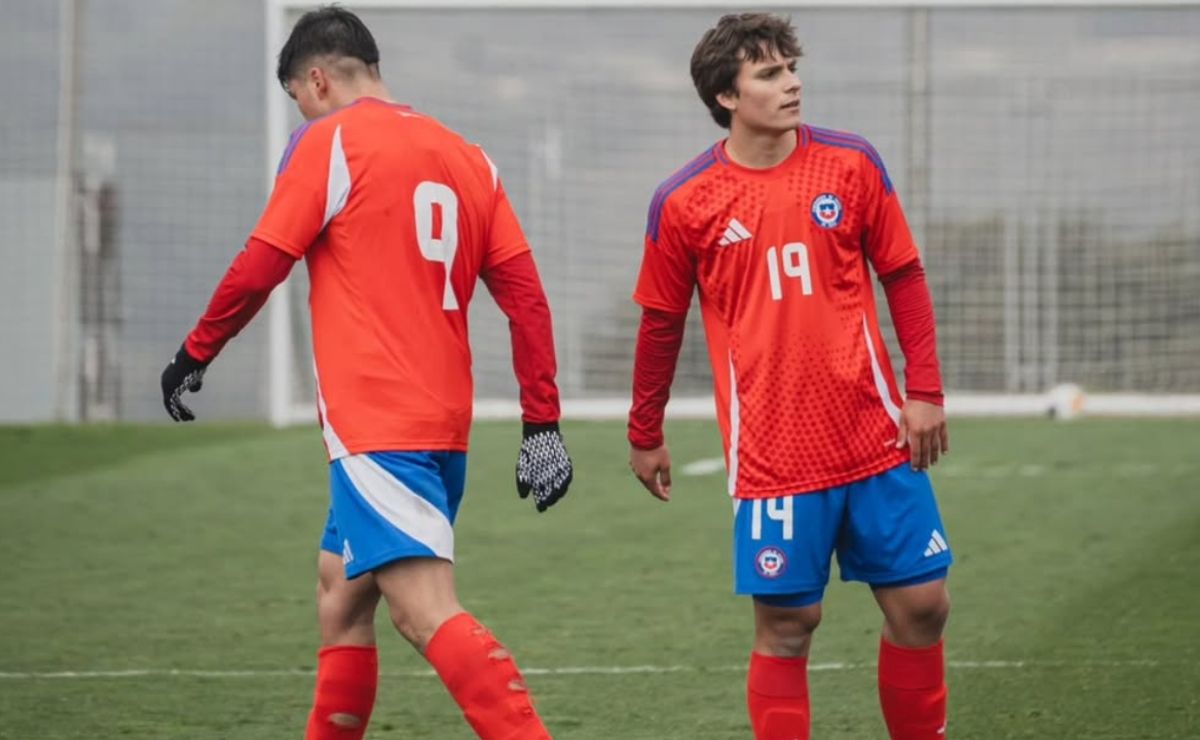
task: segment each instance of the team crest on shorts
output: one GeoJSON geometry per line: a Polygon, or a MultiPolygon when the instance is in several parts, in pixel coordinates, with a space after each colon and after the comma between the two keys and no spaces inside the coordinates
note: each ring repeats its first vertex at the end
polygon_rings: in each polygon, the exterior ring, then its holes
{"type": "Polygon", "coordinates": [[[757,553],[755,560],[755,566],[758,573],[765,578],[775,578],[782,575],[786,567],[786,558],[783,552],[779,549],[775,547],[765,547],[757,553]]]}
{"type": "Polygon", "coordinates": [[[835,228],[840,224],[843,214],[843,207],[839,198],[831,193],[825,193],[816,197],[812,202],[811,211],[813,218],[817,225],[827,229],[835,228]]]}

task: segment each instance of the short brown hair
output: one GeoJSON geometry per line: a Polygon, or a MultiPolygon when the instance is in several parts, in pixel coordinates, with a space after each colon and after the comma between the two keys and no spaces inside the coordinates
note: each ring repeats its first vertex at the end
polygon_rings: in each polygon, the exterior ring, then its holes
{"type": "Polygon", "coordinates": [[[794,58],[802,56],[802,50],[797,40],[790,19],[762,12],[756,13],[729,14],[721,17],[716,26],[707,31],[694,49],[690,67],[694,86],[716,123],[723,128],[730,128],[732,114],[718,102],[717,96],[723,93],[736,92],[736,80],[742,61],[757,62],[770,55],[794,58]]]}

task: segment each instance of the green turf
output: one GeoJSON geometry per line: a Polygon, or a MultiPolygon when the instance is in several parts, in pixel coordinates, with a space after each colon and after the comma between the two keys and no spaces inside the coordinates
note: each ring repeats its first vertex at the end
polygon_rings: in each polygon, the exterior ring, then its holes
{"type": "MultiPolygon", "coordinates": [[[[325,467],[319,437],[311,428],[277,433],[256,426],[0,428],[0,563],[0,738],[264,738],[299,738],[310,696],[316,637],[312,604],[315,549],[326,506],[325,467]],[[42,673],[124,670],[247,670],[242,676],[48,677],[42,673]]],[[[953,453],[934,475],[957,562],[951,580],[954,609],[947,637],[953,738],[1192,738],[1200,736],[1200,429],[1198,421],[961,421],[952,423],[953,453]]],[[[530,674],[529,682],[557,738],[749,738],[742,687],[750,634],[749,603],[729,595],[729,508],[720,475],[688,478],[677,470],[673,503],[661,504],[642,492],[628,472],[621,424],[571,423],[565,430],[578,469],[572,495],[548,514],[538,515],[512,491],[512,469],[519,434],[514,423],[487,423],[475,429],[468,494],[459,522],[459,579],[463,602],[494,629],[527,668],[679,666],[672,674],[530,674]]],[[[846,666],[812,672],[815,738],[884,738],[875,698],[873,665],[879,618],[864,586],[835,583],[829,590],[811,661],[846,666]]],[[[471,738],[440,683],[415,673],[427,667],[398,637],[384,632],[380,698],[368,738],[471,738]]],[[[668,435],[677,465],[720,453],[711,423],[671,424],[668,435]]]]}

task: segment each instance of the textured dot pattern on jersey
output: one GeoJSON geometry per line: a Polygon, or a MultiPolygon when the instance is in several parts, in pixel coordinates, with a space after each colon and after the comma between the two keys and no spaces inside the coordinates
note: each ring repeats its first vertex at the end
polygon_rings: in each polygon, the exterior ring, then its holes
{"type": "Polygon", "coordinates": [[[646,308],[685,313],[698,289],[713,373],[719,420],[729,464],[731,494],[745,499],[814,491],[862,479],[905,461],[908,452],[894,448],[898,410],[903,405],[877,321],[871,273],[886,274],[920,259],[894,191],[876,151],[862,137],[805,126],[799,129],[796,149],[783,163],[768,169],[750,169],[731,160],[720,142],[662,184],[653,201],[635,299],[646,308]]]}

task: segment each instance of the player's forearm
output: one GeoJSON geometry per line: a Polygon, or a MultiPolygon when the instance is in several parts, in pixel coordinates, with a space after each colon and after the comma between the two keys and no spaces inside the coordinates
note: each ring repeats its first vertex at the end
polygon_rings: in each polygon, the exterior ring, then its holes
{"type": "Polygon", "coordinates": [[[633,383],[633,397],[628,424],[628,439],[635,448],[648,450],[660,447],[663,443],[662,424],[683,338],[687,313],[671,313],[649,308],[644,308],[635,353],[633,383]]]}
{"type": "Polygon", "coordinates": [[[936,344],[936,321],[931,297],[922,265],[918,260],[879,278],[884,286],[892,319],[905,360],[906,394],[908,398],[941,405],[943,401],[943,390],[936,344]]]}
{"type": "Polygon", "coordinates": [[[196,361],[209,362],[219,353],[226,343],[240,332],[264,305],[272,289],[286,278],[296,261],[293,257],[263,241],[252,237],[237,256],[216,288],[205,312],[185,341],[185,349],[196,361]]]}
{"type": "Polygon", "coordinates": [[[559,398],[556,383],[556,360],[551,317],[543,288],[531,255],[524,253],[490,268],[481,276],[497,304],[509,320],[514,371],[520,388],[520,399],[523,420],[532,423],[546,423],[558,421],[560,414],[559,398]]]}

